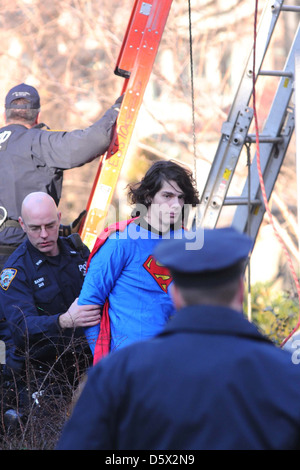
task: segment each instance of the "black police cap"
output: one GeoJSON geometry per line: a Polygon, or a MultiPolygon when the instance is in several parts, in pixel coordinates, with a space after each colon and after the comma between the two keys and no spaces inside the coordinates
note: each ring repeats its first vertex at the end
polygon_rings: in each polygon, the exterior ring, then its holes
{"type": "Polygon", "coordinates": [[[40,109],[40,97],[38,91],[33,87],[24,83],[22,83],[9,90],[6,96],[5,101],[5,109],[40,109]],[[15,104],[14,101],[21,98],[27,99],[28,104],[15,104]]]}

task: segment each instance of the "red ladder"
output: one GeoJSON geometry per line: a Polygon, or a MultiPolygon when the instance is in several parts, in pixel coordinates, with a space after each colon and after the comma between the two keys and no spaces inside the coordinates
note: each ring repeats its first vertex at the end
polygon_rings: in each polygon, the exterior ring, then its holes
{"type": "Polygon", "coordinates": [[[108,211],[125,157],[127,152],[139,110],[142,103],[145,90],[149,80],[153,65],[171,6],[173,0],[135,0],[135,1],[115,69],[115,74],[125,78],[122,92],[124,96],[116,124],[113,138],[109,148],[106,153],[101,159],[87,205],[87,215],[80,233],[82,240],[91,250],[97,237],[103,229],[108,211]]]}

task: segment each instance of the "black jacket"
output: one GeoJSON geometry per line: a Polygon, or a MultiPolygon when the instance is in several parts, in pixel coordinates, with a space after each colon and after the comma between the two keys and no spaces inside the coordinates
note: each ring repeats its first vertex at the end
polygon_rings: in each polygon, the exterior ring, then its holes
{"type": "MultiPolygon", "coordinates": [[[[244,318],[242,313],[223,307],[201,305],[187,307],[176,313],[163,332],[151,340],[135,343],[111,353],[92,368],[87,382],[58,444],[57,449],[88,450],[102,449],[109,450],[182,450],[181,456],[193,458],[193,453],[183,452],[190,450],[258,450],[300,449],[300,365],[293,364],[290,354],[276,347],[259,333],[254,325],[244,318]]],[[[150,463],[167,463],[166,454],[162,453],[160,457],[150,463]]],[[[172,452],[168,455],[175,464],[180,462],[172,452]]]]}

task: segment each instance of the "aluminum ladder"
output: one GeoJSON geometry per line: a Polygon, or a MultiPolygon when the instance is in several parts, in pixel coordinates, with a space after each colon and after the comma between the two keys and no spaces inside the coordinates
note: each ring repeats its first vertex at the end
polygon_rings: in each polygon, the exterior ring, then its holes
{"type": "MultiPolygon", "coordinates": [[[[222,127],[220,140],[200,201],[200,205],[197,223],[201,227],[211,228],[216,227],[223,206],[237,206],[231,224],[239,231],[246,232],[255,240],[265,212],[263,198],[261,193],[257,166],[257,155],[253,158],[243,190],[239,197],[227,197],[228,190],[231,182],[244,145],[255,142],[255,135],[248,134],[253,117],[253,109],[248,105],[253,94],[253,57],[254,49],[252,49],[247,62],[227,120],[222,127]]],[[[283,1],[267,1],[262,13],[257,32],[255,62],[255,79],[261,76],[277,76],[281,78],[269,112],[263,131],[259,136],[261,165],[267,197],[269,198],[277,178],[295,127],[295,120],[294,107],[292,103],[292,95],[294,91],[295,63],[295,55],[300,46],[300,33],[298,27],[283,71],[265,71],[261,68],[280,14],[285,11],[300,12],[300,7],[283,5],[283,1]]]]}

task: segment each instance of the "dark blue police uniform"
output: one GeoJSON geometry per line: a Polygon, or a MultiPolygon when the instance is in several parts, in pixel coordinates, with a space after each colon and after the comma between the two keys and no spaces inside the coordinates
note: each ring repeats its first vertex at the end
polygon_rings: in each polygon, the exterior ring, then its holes
{"type": "Polygon", "coordinates": [[[204,246],[200,249],[187,249],[187,243],[191,246],[191,240],[166,240],[160,243],[154,252],[156,259],[171,270],[175,284],[211,289],[211,304],[185,306],[174,315],[163,332],[152,340],[136,343],[112,353],[100,361],[91,371],[86,385],[70,419],[67,423],[58,444],[57,449],[154,450],[199,450],[222,449],[227,450],[300,449],[300,367],[292,363],[290,355],[276,347],[259,333],[256,327],[247,320],[241,311],[220,305],[213,305],[214,295],[217,286],[240,277],[252,243],[248,237],[231,229],[204,230],[204,246]]]}
{"type": "Polygon", "coordinates": [[[24,361],[24,353],[29,351],[30,360],[37,360],[42,363],[52,364],[63,351],[68,350],[63,360],[76,350],[90,354],[82,328],[62,330],[58,322],[59,315],[65,313],[74,300],[78,297],[83,282],[89,250],[83,243],[80,249],[75,247],[71,241],[75,236],[65,238],[59,237],[58,242],[60,251],[59,255],[54,257],[46,256],[34,247],[28,240],[20,245],[11,256],[0,275],[0,303],[2,316],[6,321],[2,325],[3,337],[8,336],[7,331],[8,327],[14,348],[10,347],[11,340],[8,344],[7,365],[16,370],[24,361]]]}

